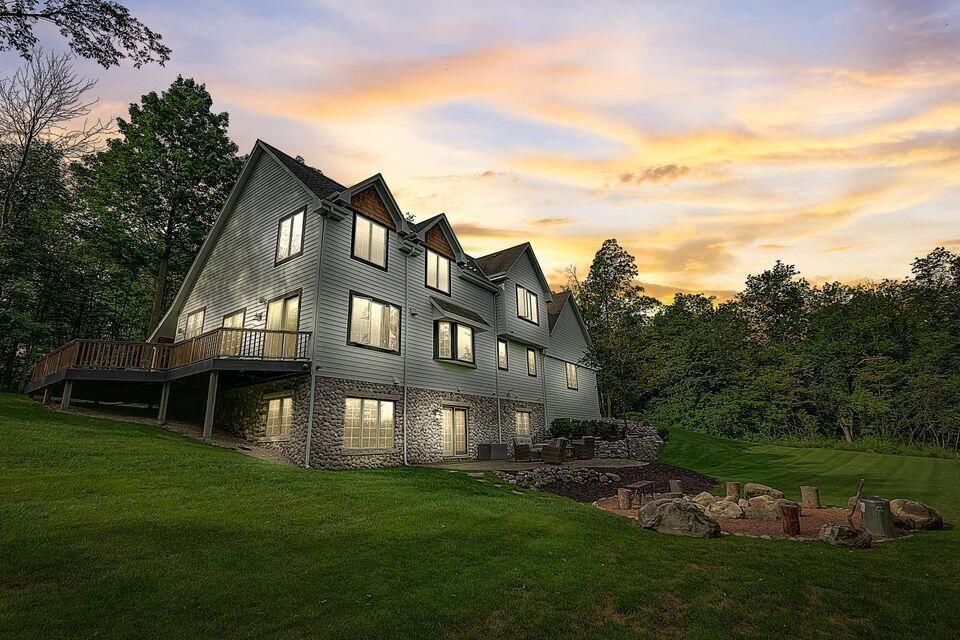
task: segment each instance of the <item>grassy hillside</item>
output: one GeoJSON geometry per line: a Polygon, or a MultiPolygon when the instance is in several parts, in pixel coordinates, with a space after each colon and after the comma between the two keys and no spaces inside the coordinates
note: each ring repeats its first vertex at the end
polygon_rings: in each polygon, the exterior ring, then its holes
{"type": "MultiPolygon", "coordinates": [[[[520,495],[443,470],[409,469],[356,472],[307,471],[249,458],[152,428],[52,413],[21,397],[0,394],[0,638],[195,638],[442,637],[749,638],[956,637],[959,631],[960,538],[956,529],[917,537],[864,552],[838,550],[820,544],[735,538],[705,541],[669,537],[642,530],[613,515],[553,496],[535,493],[520,495]]],[[[800,483],[818,482],[827,501],[843,501],[861,474],[868,478],[871,493],[917,497],[937,505],[951,523],[960,519],[960,462],[946,460],[750,445],[674,431],[664,459],[724,478],[765,481],[796,495],[800,483]]]]}

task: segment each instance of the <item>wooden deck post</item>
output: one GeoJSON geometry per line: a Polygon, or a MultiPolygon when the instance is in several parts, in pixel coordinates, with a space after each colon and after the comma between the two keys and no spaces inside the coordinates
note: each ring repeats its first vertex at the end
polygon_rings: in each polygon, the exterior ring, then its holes
{"type": "Polygon", "coordinates": [[[44,390],[42,401],[42,405],[49,405],[51,401],[52,391],[52,386],[47,386],[44,390]]]}
{"type": "Polygon", "coordinates": [[[209,439],[212,435],[212,431],[216,401],[216,397],[218,382],[218,372],[215,370],[210,372],[209,382],[203,428],[203,439],[209,439]]]}
{"type": "Polygon", "coordinates": [[[166,419],[170,392],[170,381],[165,381],[162,386],[161,395],[158,413],[158,422],[161,426],[166,423],[166,419]]]}
{"type": "Polygon", "coordinates": [[[61,396],[61,400],[60,409],[64,411],[68,409],[70,404],[73,383],[72,380],[66,380],[64,383],[64,388],[61,396]]]}

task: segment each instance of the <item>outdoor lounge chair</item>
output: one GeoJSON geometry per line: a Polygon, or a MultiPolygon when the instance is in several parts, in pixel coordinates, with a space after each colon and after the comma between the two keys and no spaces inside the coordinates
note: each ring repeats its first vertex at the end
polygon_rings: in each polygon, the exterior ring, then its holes
{"type": "Polygon", "coordinates": [[[595,446],[595,440],[593,436],[585,436],[580,440],[574,440],[571,445],[574,459],[581,460],[586,460],[594,458],[595,446]]]}
{"type": "Polygon", "coordinates": [[[513,438],[514,457],[515,461],[530,461],[534,459],[540,459],[543,445],[533,443],[530,437],[521,436],[513,438]]]}
{"type": "Polygon", "coordinates": [[[567,438],[558,438],[552,443],[542,445],[542,459],[544,463],[562,464],[567,452],[567,438]]]}

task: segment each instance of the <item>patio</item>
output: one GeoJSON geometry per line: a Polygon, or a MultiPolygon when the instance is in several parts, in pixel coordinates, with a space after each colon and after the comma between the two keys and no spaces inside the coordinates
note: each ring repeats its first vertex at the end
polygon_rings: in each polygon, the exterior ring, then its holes
{"type": "Polygon", "coordinates": [[[614,458],[602,458],[604,459],[565,460],[562,465],[555,465],[541,461],[519,462],[511,459],[501,460],[468,460],[448,461],[430,464],[424,466],[451,470],[466,471],[502,471],[531,470],[539,467],[550,466],[559,466],[572,469],[587,467],[594,468],[615,469],[629,467],[639,467],[649,464],[648,462],[634,459],[614,458]]]}

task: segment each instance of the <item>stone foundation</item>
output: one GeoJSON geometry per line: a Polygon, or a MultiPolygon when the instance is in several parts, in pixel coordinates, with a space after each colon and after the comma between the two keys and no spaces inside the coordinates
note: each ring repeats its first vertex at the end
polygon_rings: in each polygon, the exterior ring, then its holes
{"type": "MultiPolygon", "coordinates": [[[[312,467],[331,469],[375,468],[403,465],[403,387],[335,378],[317,377],[310,463],[312,467]],[[347,397],[375,398],[395,401],[394,443],[392,447],[380,449],[348,449],[343,446],[345,401],[347,397]]],[[[304,461],[310,382],[309,375],[231,390],[224,392],[218,402],[216,428],[279,451],[292,463],[302,465],[304,461]],[[281,441],[264,441],[267,400],[273,393],[293,391],[293,416],[289,437],[281,441]]],[[[475,458],[478,444],[498,441],[497,398],[408,387],[407,400],[407,459],[410,464],[424,464],[443,461],[442,406],[452,406],[467,408],[467,458],[475,458]]],[[[501,399],[500,406],[502,441],[510,444],[515,434],[515,411],[522,410],[531,412],[531,433],[536,441],[548,437],[542,404],[501,399]]]]}

